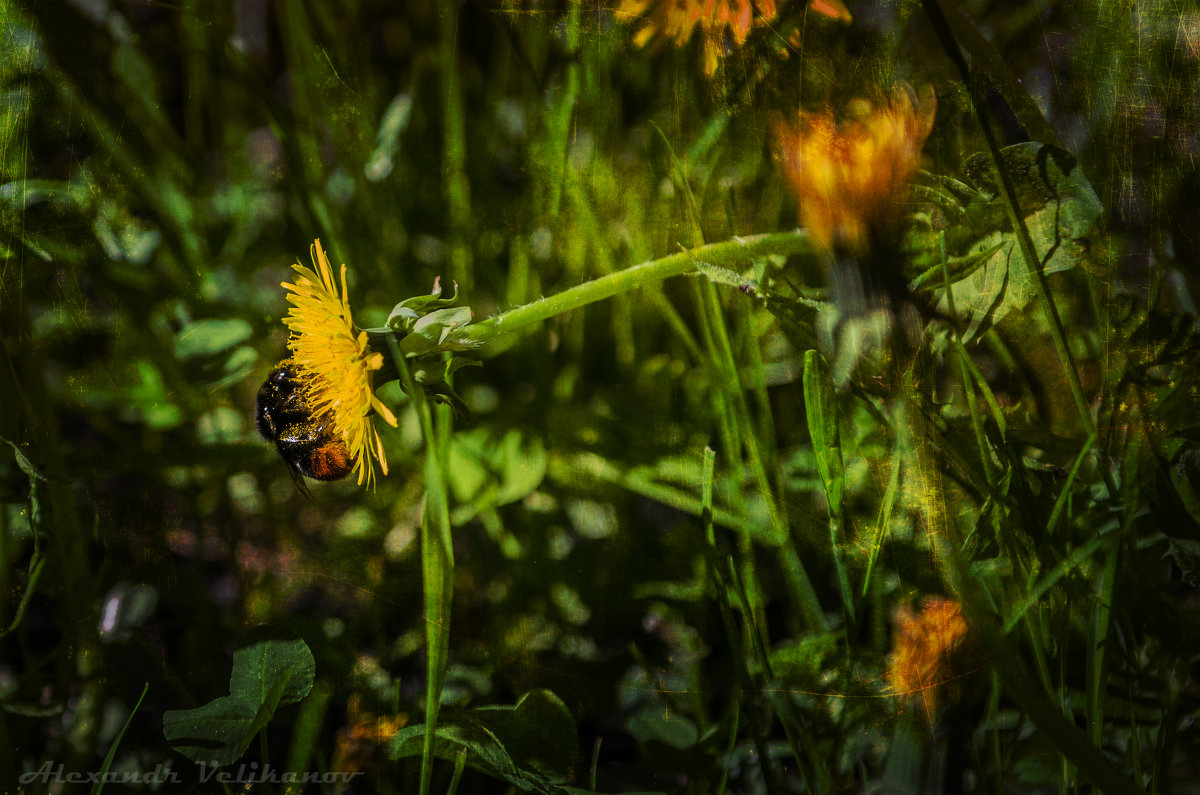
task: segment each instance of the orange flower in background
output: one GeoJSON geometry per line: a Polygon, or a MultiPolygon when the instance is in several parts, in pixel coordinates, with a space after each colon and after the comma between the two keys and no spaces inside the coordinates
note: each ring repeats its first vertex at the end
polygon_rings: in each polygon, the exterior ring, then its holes
{"type": "Polygon", "coordinates": [[[775,18],[777,12],[775,0],[677,0],[622,0],[615,12],[618,18],[631,20],[647,14],[643,27],[635,34],[634,41],[640,48],[652,40],[671,41],[678,47],[684,47],[690,39],[695,28],[699,27],[703,43],[703,62],[705,74],[711,77],[715,72],[720,58],[726,53],[727,37],[737,46],[742,46],[754,24],[762,24],[775,18]]]}
{"type": "Polygon", "coordinates": [[[356,694],[350,696],[348,703],[350,724],[338,731],[335,751],[330,769],[347,773],[353,773],[364,770],[375,758],[386,754],[395,735],[408,721],[407,715],[378,716],[361,709],[362,697],[356,694]]]}
{"type": "Polygon", "coordinates": [[[928,597],[918,613],[906,607],[898,609],[894,615],[893,650],[889,660],[888,682],[893,693],[919,699],[924,705],[928,715],[935,715],[942,693],[949,682],[967,673],[963,665],[963,650],[969,629],[959,603],[944,598],[928,597]]]}
{"type": "Polygon", "coordinates": [[[855,255],[865,254],[874,240],[893,238],[903,218],[903,208],[920,160],[922,147],[931,130],[937,103],[931,86],[924,89],[919,99],[911,87],[904,83],[895,90],[889,103],[876,105],[861,99],[854,104],[851,118],[839,124],[829,110],[819,113],[800,112],[796,124],[780,119],[774,124],[777,149],[787,182],[798,202],[801,224],[808,229],[816,242],[827,250],[844,249],[855,255]]]}
{"type": "Polygon", "coordinates": [[[853,17],[847,7],[839,0],[810,0],[808,8],[817,13],[835,20],[848,23],[852,21],[853,17]]]}

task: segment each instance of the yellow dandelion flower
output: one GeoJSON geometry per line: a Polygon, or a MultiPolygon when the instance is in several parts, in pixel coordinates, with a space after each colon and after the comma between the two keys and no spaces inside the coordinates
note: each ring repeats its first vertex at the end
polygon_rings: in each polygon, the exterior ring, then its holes
{"type": "Polygon", "coordinates": [[[775,0],[676,0],[622,0],[615,13],[619,19],[636,19],[649,12],[643,25],[634,37],[635,44],[641,48],[654,39],[660,42],[672,41],[677,47],[685,46],[698,26],[703,42],[703,65],[705,74],[710,76],[715,73],[719,60],[725,52],[728,36],[738,47],[744,43],[753,25],[767,22],[775,18],[777,12],[775,0]]]}
{"type": "Polygon", "coordinates": [[[329,262],[320,242],[315,240],[311,252],[314,267],[310,268],[297,263],[293,267],[298,276],[293,283],[284,283],[291,307],[284,321],[291,333],[288,346],[292,353],[291,362],[298,372],[298,379],[306,389],[309,408],[316,420],[330,422],[333,432],[347,447],[360,485],[365,481],[369,486],[374,484],[374,459],[385,476],[389,472],[383,446],[374,424],[375,413],[394,428],[398,424],[395,415],[374,393],[373,374],[383,366],[383,355],[368,348],[368,334],[355,328],[347,299],[346,265],[341,266],[339,291],[329,262]]]}
{"type": "Polygon", "coordinates": [[[963,667],[963,647],[967,638],[968,626],[958,603],[945,598],[931,597],[925,600],[919,613],[905,607],[897,610],[894,616],[893,649],[889,662],[888,680],[892,692],[920,699],[929,715],[935,714],[942,693],[949,682],[968,673],[963,667]]]}
{"type": "Polygon", "coordinates": [[[891,102],[878,106],[865,101],[855,102],[853,118],[839,125],[829,110],[819,113],[800,112],[797,124],[777,119],[774,132],[785,178],[797,200],[801,224],[809,230],[816,242],[828,250],[843,249],[854,255],[866,254],[872,243],[891,239],[903,218],[903,206],[920,160],[921,149],[932,128],[937,101],[930,86],[918,98],[910,86],[902,85],[894,91],[891,102]]]}

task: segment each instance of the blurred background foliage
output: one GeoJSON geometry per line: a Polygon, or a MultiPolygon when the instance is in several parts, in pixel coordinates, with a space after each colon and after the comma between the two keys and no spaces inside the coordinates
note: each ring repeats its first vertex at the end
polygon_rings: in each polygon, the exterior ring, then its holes
{"type": "MultiPolygon", "coordinates": [[[[53,762],[96,771],[148,682],[111,769],[144,772],[169,761],[193,784],[197,773],[163,738],[163,712],[195,707],[226,693],[235,646],[257,624],[282,624],[312,648],[316,684],[244,759],[301,770],[363,770],[349,792],[413,792],[418,763],[393,759],[392,735],[422,720],[425,674],[419,524],[424,485],[420,426],[395,383],[381,390],[402,421],[382,430],[393,472],[372,492],[346,482],[314,486],[307,500],[253,424],[256,388],[285,353],[283,282],[316,236],[348,271],[358,325],[381,326],[394,303],[454,279],[479,319],[683,247],[794,227],[796,208],[771,156],[772,116],[886,94],[897,80],[935,86],[939,109],[922,168],[980,187],[964,163],[984,149],[965,88],[917,3],[847,1],[850,22],[792,0],[705,76],[698,42],[633,44],[640,22],[604,3],[420,0],[412,2],[0,0],[0,579],[0,782],[53,762]]],[[[949,590],[923,527],[916,484],[895,478],[898,439],[869,390],[836,395],[847,535],[831,546],[827,495],[801,380],[806,344],[770,296],[822,297],[822,268],[802,258],[747,271],[769,298],[691,277],[654,284],[494,342],[455,381],[473,416],[456,424],[448,469],[456,562],[446,706],[514,705],[529,690],[552,690],[572,714],[581,749],[560,777],[605,791],[927,791],[944,783],[946,726],[887,691],[891,617],[897,608],[949,590]],[[704,447],[716,450],[714,551],[736,562],[737,580],[712,574],[701,516],[704,447]],[[815,744],[793,759],[792,729],[815,744]],[[820,615],[805,611],[806,572],[820,615]]],[[[947,490],[971,571],[987,582],[1043,692],[1136,781],[1158,791],[1197,792],[1200,514],[1194,291],[1199,274],[1200,16],[1185,3],[972,2],[955,4],[986,44],[970,49],[1002,146],[1033,139],[1071,152],[1097,203],[1052,286],[1100,428],[1093,439],[1081,427],[1035,299],[1013,300],[965,341],[1008,424],[1004,445],[982,460],[968,412],[947,325],[935,332],[945,445],[971,461],[947,490]]],[[[1078,791],[1075,769],[976,663],[984,704],[974,704],[970,791],[1078,791]]],[[[991,215],[923,175],[925,227],[911,238],[916,268],[935,266],[940,214],[991,215]]],[[[469,770],[462,791],[505,791],[506,782],[469,770]]],[[[960,240],[964,257],[986,245],[987,221],[960,240]]],[[[969,284],[974,295],[1007,289],[985,281],[969,284]]],[[[1064,227],[1056,215],[1042,232],[1056,241],[1064,227]]]]}

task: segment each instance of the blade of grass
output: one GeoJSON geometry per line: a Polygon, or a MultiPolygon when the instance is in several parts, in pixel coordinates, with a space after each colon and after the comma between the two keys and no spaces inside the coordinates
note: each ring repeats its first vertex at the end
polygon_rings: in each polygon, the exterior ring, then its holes
{"type": "MultiPolygon", "coordinates": [[[[718,398],[718,415],[722,420],[723,443],[733,455],[743,450],[760,496],[765,500],[773,528],[778,537],[786,583],[810,627],[824,631],[828,625],[811,581],[793,544],[787,514],[780,509],[764,464],[764,458],[745,397],[732,341],[715,286],[711,281],[705,280],[696,286],[698,309],[697,316],[708,352],[705,362],[711,369],[715,383],[714,396],[718,398]]],[[[674,150],[662,130],[654,126],[666,145],[672,164],[672,177],[676,187],[684,197],[696,245],[704,244],[698,205],[692,192],[685,168],[675,156],[674,150]]],[[[742,551],[744,583],[752,604],[758,610],[763,602],[757,583],[752,550],[745,547],[742,551]]],[[[757,340],[751,339],[744,344],[757,346],[757,340]]],[[[742,535],[744,544],[749,538],[742,535]]]]}
{"type": "Polygon", "coordinates": [[[1105,545],[1114,542],[1119,530],[1110,530],[1106,532],[1101,532],[1088,542],[1077,548],[1065,557],[1034,586],[1024,598],[1015,606],[1004,624],[1003,631],[1006,634],[1011,632],[1029,609],[1040,601],[1054,584],[1072,570],[1081,565],[1105,545]]]}
{"type": "Polygon", "coordinates": [[[1047,522],[1047,536],[1053,536],[1064,509],[1069,499],[1076,479],[1082,463],[1086,459],[1097,439],[1097,434],[1094,432],[1089,435],[1079,453],[1076,457],[1064,481],[1047,522]]]}
{"type": "MultiPolygon", "coordinates": [[[[730,603],[728,586],[721,572],[713,522],[713,491],[715,468],[715,450],[706,446],[704,453],[701,486],[701,504],[706,546],[706,559],[717,597],[717,603],[740,687],[750,700],[754,714],[762,714],[759,695],[753,685],[753,678],[747,666],[743,637],[737,628],[732,607],[730,603]]],[[[761,721],[751,721],[751,728],[759,763],[768,792],[774,792],[781,784],[780,772],[772,763],[768,748],[768,735],[761,721]]],[[[734,706],[734,734],[736,738],[737,706],[734,706]]],[[[749,616],[747,605],[742,614],[749,616]]],[[[734,565],[731,559],[728,566],[733,569],[734,565]]]]}
{"type": "Polygon", "coordinates": [[[597,736],[594,741],[590,768],[589,773],[589,786],[591,790],[597,791],[597,774],[599,757],[602,740],[602,737],[597,736]]]}
{"type": "Polygon", "coordinates": [[[848,518],[842,497],[845,486],[845,472],[842,459],[841,439],[838,429],[837,400],[824,361],[815,350],[804,351],[804,410],[808,423],[808,434],[811,441],[829,514],[829,546],[838,579],[838,589],[841,593],[842,607],[846,612],[846,623],[849,627],[855,623],[854,594],[842,555],[842,541],[848,532],[848,518]]]}
{"type": "Polygon", "coordinates": [[[467,231],[471,216],[470,185],[466,170],[466,124],[458,62],[459,0],[440,0],[438,12],[440,21],[439,40],[440,85],[442,92],[443,128],[443,159],[442,168],[443,184],[446,194],[449,229],[449,264],[452,276],[467,293],[473,289],[472,248],[467,241],[467,231]]]}
{"type": "Polygon", "coordinates": [[[884,536],[890,527],[892,514],[898,494],[901,460],[901,456],[894,456],[892,470],[880,507],[880,511],[877,520],[875,538],[873,542],[863,583],[862,596],[866,598],[872,579],[872,575],[881,547],[884,536]]]}
{"type": "Polygon", "coordinates": [[[549,193],[546,212],[548,218],[556,218],[559,214],[565,175],[568,167],[569,136],[578,101],[580,77],[578,59],[574,56],[578,53],[580,41],[580,12],[582,3],[577,0],[569,4],[566,20],[564,43],[569,56],[561,89],[553,94],[555,101],[553,107],[547,114],[547,128],[548,150],[544,162],[540,165],[548,171],[546,182],[549,193]]]}
{"type": "Polygon", "coordinates": [[[424,742],[421,763],[420,794],[427,795],[431,786],[434,742],[442,688],[447,665],[453,585],[453,557],[447,487],[445,480],[445,457],[448,421],[444,411],[436,430],[428,403],[421,388],[416,383],[394,337],[388,336],[392,356],[418,417],[426,448],[424,477],[426,493],[420,530],[424,605],[426,626],[427,676],[424,742]]]}
{"type": "MultiPolygon", "coordinates": [[[[569,167],[564,179],[568,200],[577,217],[576,224],[588,242],[596,268],[602,276],[614,273],[616,269],[607,240],[594,208],[591,198],[578,176],[569,167]]],[[[611,324],[614,351],[617,359],[622,365],[629,366],[636,360],[635,336],[630,302],[626,296],[614,296],[611,324]]],[[[575,318],[575,322],[581,322],[581,318],[575,318]]]]}
{"type": "Polygon", "coordinates": [[[333,695],[333,688],[326,680],[318,680],[307,697],[300,702],[299,713],[296,719],[286,762],[285,770],[299,773],[307,768],[317,746],[324,717],[333,695]]]}
{"type": "MultiPolygon", "coordinates": [[[[789,693],[776,691],[777,698],[769,699],[780,721],[790,749],[808,788],[815,793],[834,793],[836,789],[825,765],[817,752],[815,739],[802,722],[801,718],[796,713],[789,693]]],[[[762,633],[751,612],[746,609],[746,591],[733,564],[730,560],[728,568],[732,584],[742,604],[753,653],[767,681],[776,681],[762,633]]]]}
{"type": "MultiPolygon", "coordinates": [[[[1109,550],[1099,582],[1099,592],[1093,608],[1089,630],[1088,667],[1086,712],[1089,737],[1097,747],[1101,747],[1104,721],[1104,693],[1107,682],[1108,646],[1112,606],[1114,602],[1121,545],[1118,541],[1109,550]]],[[[1141,488],[1137,472],[1142,444],[1132,443],[1127,449],[1122,461],[1122,481],[1125,488],[1133,492],[1129,496],[1133,504],[1137,504],[1141,488]]],[[[1132,536],[1135,511],[1126,511],[1122,518],[1122,538],[1128,538],[1132,536]]]]}
{"type": "MultiPolygon", "coordinates": [[[[950,335],[960,367],[960,376],[985,478],[992,496],[998,499],[1002,490],[997,480],[997,471],[999,464],[988,442],[982,418],[978,408],[973,384],[975,380],[972,374],[978,372],[962,341],[958,328],[951,323],[950,335]]],[[[945,247],[945,232],[941,231],[938,237],[940,262],[943,280],[943,291],[946,298],[948,311],[951,317],[957,317],[945,247]]],[[[1003,437],[1004,419],[989,388],[983,379],[978,379],[1003,437]]]]}
{"type": "Polygon", "coordinates": [[[722,795],[726,792],[729,770],[737,742],[739,723],[740,703],[735,699],[733,703],[732,710],[729,740],[725,753],[722,758],[721,774],[718,786],[715,791],[718,795],[722,795]]]}
{"type": "Polygon", "coordinates": [[[147,693],[150,684],[146,682],[137,701],[127,717],[122,727],[112,742],[101,766],[100,775],[90,791],[90,795],[99,795],[103,789],[107,773],[111,768],[118,747],[147,693]]]}
{"type": "Polygon", "coordinates": [[[1006,690],[1064,757],[1074,765],[1082,776],[1107,795],[1144,795],[1144,791],[1133,782],[1089,740],[1085,734],[1068,721],[1059,708],[1037,692],[1037,687],[1003,634],[995,630],[983,615],[972,614],[969,622],[979,633],[983,647],[1006,690]]]}
{"type": "Polygon", "coordinates": [[[1093,607],[1089,631],[1086,716],[1089,737],[1096,747],[1102,747],[1104,718],[1104,694],[1107,677],[1107,648],[1111,613],[1117,577],[1117,569],[1120,558],[1121,543],[1112,544],[1108,551],[1099,583],[1099,592],[1093,607]]]}
{"type": "Polygon", "coordinates": [[[463,748],[458,753],[455,758],[455,764],[452,779],[447,790],[447,795],[455,795],[461,780],[462,775],[465,769],[468,755],[467,749],[463,748]]]}
{"type": "Polygon", "coordinates": [[[319,236],[331,240],[331,258],[341,261],[346,259],[339,242],[342,236],[336,234],[323,188],[324,176],[320,171],[325,160],[321,153],[316,123],[324,116],[317,108],[316,87],[321,84],[323,76],[318,69],[316,55],[321,50],[313,36],[310,19],[303,6],[283,0],[275,0],[275,11],[279,23],[284,56],[290,80],[292,106],[280,143],[293,150],[290,161],[295,163],[304,187],[303,196],[317,227],[325,233],[319,236]]]}
{"type": "MultiPolygon", "coordinates": [[[[570,458],[551,452],[547,473],[550,480],[574,485],[594,491],[597,483],[608,483],[641,495],[696,517],[702,516],[703,506],[693,495],[674,487],[657,482],[642,467],[624,472],[605,458],[591,453],[581,453],[570,458]]],[[[760,525],[743,515],[718,507],[712,511],[716,523],[742,534],[749,534],[762,543],[777,544],[778,540],[769,527],[760,525]]]]}

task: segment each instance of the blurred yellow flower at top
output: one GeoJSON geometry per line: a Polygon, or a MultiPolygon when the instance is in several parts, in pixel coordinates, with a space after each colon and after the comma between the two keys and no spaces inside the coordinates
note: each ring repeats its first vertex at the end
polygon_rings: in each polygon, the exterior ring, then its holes
{"type": "Polygon", "coordinates": [[[615,12],[618,18],[631,20],[647,14],[644,24],[634,37],[635,45],[642,47],[652,40],[671,41],[678,47],[685,46],[698,26],[703,43],[703,62],[705,74],[710,76],[715,73],[720,58],[725,54],[728,35],[738,47],[744,43],[753,25],[765,23],[775,18],[777,12],[775,0],[676,0],[622,0],[615,12]]]}
{"type": "Polygon", "coordinates": [[[374,425],[374,412],[394,428],[398,424],[395,415],[375,394],[372,381],[374,372],[383,366],[383,354],[369,350],[367,333],[356,329],[346,297],[346,265],[340,267],[340,292],[321,242],[316,239],[311,251],[314,267],[292,265],[298,276],[293,284],[282,284],[291,294],[287,297],[292,306],[285,321],[291,333],[288,343],[299,380],[307,391],[308,405],[315,419],[329,417],[334,432],[347,446],[360,484],[373,485],[375,459],[386,476],[388,468],[383,446],[374,425]]]}
{"type": "Polygon", "coordinates": [[[919,99],[911,87],[903,84],[894,91],[891,101],[877,106],[862,99],[854,104],[852,117],[839,124],[829,110],[818,113],[800,111],[796,124],[780,118],[774,126],[777,149],[787,182],[797,201],[801,224],[808,229],[817,243],[828,250],[843,249],[858,256],[866,253],[873,243],[890,244],[903,219],[904,204],[920,160],[922,147],[931,130],[937,103],[931,86],[925,88],[919,99]]]}
{"type": "Polygon", "coordinates": [[[927,714],[934,715],[943,692],[948,683],[968,673],[963,664],[962,649],[968,633],[968,626],[958,603],[946,598],[928,597],[918,613],[905,606],[894,613],[893,650],[889,660],[888,681],[893,693],[918,699],[924,704],[927,714]]]}

